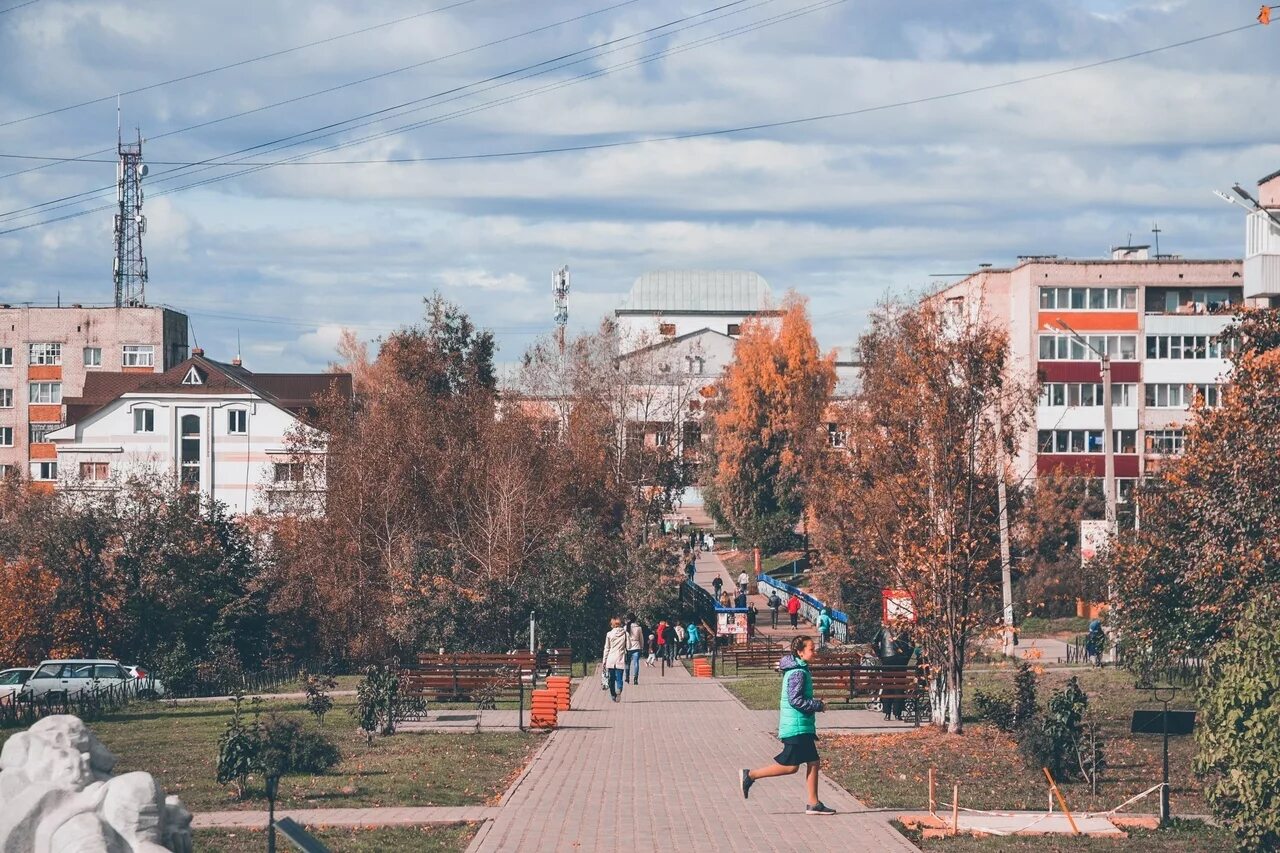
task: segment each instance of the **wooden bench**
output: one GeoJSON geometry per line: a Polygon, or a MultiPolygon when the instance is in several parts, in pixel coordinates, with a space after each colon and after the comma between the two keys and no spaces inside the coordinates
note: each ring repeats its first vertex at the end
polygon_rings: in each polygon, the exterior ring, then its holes
{"type": "Polygon", "coordinates": [[[553,648],[540,651],[537,656],[537,670],[548,675],[572,676],[572,648],[553,648]]]}
{"type": "Polygon", "coordinates": [[[849,705],[864,704],[870,709],[881,709],[883,700],[904,700],[904,712],[913,712],[915,725],[919,725],[924,696],[922,670],[914,667],[908,668],[817,662],[809,665],[815,698],[820,698],[829,705],[849,705]]]}
{"type": "Polygon", "coordinates": [[[425,655],[420,657],[418,666],[400,671],[401,693],[408,698],[429,702],[473,702],[479,710],[495,708],[499,701],[513,699],[517,700],[519,712],[518,723],[520,730],[524,730],[525,693],[530,687],[533,677],[532,661],[523,663],[504,659],[502,663],[483,661],[442,660],[440,655],[425,655]]]}
{"type": "Polygon", "coordinates": [[[733,661],[735,674],[742,668],[754,669],[765,668],[775,670],[780,660],[787,652],[784,647],[748,646],[730,651],[725,653],[725,657],[731,657],[733,661]]]}

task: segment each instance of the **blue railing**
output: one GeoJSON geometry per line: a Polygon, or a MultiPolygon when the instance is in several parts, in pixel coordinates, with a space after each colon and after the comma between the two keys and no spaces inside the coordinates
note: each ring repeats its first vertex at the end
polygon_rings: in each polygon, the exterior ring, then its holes
{"type": "MultiPolygon", "coordinates": [[[[784,610],[790,598],[797,598],[800,602],[800,615],[810,622],[816,625],[821,612],[826,604],[798,588],[782,582],[768,575],[762,574],[757,576],[757,584],[777,592],[782,601],[784,610]]],[[[849,635],[849,617],[843,612],[832,608],[832,636],[843,642],[847,642],[849,635]]]]}

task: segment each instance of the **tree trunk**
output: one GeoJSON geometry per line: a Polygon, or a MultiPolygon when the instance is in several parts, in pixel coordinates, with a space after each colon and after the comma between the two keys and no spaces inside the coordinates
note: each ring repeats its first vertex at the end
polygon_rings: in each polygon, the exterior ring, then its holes
{"type": "Polygon", "coordinates": [[[946,687],[946,704],[948,719],[948,732],[954,734],[963,734],[962,702],[963,684],[963,659],[955,661],[950,664],[946,687]]]}

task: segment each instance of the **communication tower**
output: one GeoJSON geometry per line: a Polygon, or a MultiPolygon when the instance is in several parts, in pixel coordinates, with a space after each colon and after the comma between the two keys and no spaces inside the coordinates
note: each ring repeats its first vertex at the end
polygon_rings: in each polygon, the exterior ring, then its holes
{"type": "Polygon", "coordinates": [[[564,265],[553,273],[553,292],[555,308],[554,318],[556,325],[556,333],[559,349],[562,354],[565,348],[565,329],[568,318],[568,299],[570,287],[570,279],[568,266],[564,265]]]}
{"type": "Polygon", "coordinates": [[[136,142],[126,143],[118,136],[118,170],[117,175],[118,209],[114,217],[114,232],[115,248],[114,269],[115,307],[133,307],[146,305],[145,286],[148,278],[147,265],[142,246],[142,237],[146,230],[146,217],[142,214],[143,196],[141,182],[149,170],[142,160],[142,140],[139,132],[136,142]]]}

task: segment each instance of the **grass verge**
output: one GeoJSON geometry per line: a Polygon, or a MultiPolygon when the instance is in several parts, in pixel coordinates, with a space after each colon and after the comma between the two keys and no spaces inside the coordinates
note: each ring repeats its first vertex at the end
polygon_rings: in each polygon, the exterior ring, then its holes
{"type": "Polygon", "coordinates": [[[1227,831],[1198,821],[1175,820],[1169,827],[1158,830],[1129,829],[1127,838],[1032,836],[978,837],[967,836],[922,840],[918,833],[907,831],[895,823],[902,833],[924,851],[945,851],[949,853],[1050,853],[1192,853],[1234,853],[1236,846],[1227,831]]]}
{"type": "MultiPolygon", "coordinates": [[[[478,824],[459,824],[404,827],[307,829],[310,833],[332,850],[347,853],[377,853],[392,850],[408,853],[462,853],[476,833],[478,824]]],[[[196,850],[211,853],[259,853],[266,848],[265,830],[225,829],[202,829],[193,834],[193,845],[196,850]]],[[[291,844],[277,835],[277,850],[292,850],[291,844]]]]}
{"type": "MultiPolygon", "coordinates": [[[[340,696],[321,727],[301,710],[301,700],[263,702],[263,711],[287,712],[305,721],[308,728],[323,730],[340,748],[343,760],[323,776],[291,775],[280,781],[278,808],[479,805],[495,800],[525,764],[545,736],[513,732],[447,733],[405,733],[367,743],[364,735],[356,729],[347,713],[353,702],[340,696]]],[[[89,724],[104,744],[120,758],[115,773],[143,770],[153,774],[167,794],[178,795],[192,811],[266,808],[261,779],[251,777],[246,799],[237,802],[231,789],[216,784],[217,741],[231,715],[231,702],[168,706],[162,703],[135,704],[126,711],[89,724]]]]}

